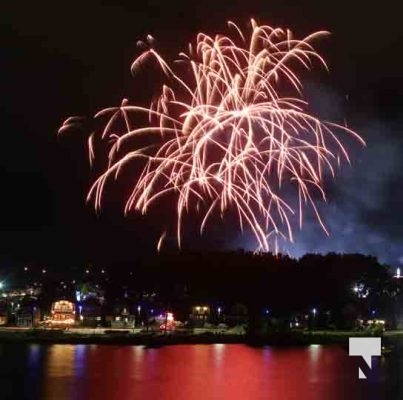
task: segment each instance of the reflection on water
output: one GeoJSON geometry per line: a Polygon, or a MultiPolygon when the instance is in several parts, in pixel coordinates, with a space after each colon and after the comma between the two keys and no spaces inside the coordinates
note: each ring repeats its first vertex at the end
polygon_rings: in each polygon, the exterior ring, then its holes
{"type": "MultiPolygon", "coordinates": [[[[374,372],[368,381],[358,380],[357,364],[346,351],[336,346],[313,346],[297,348],[254,348],[242,345],[192,345],[170,346],[157,349],[149,349],[139,346],[54,345],[44,346],[33,345],[0,345],[0,399],[60,400],[125,399],[144,399],[207,400],[211,399],[252,400],[268,399],[273,400],[315,400],[398,399],[400,373],[390,373],[390,360],[374,359],[374,372]],[[392,396],[391,387],[396,393],[396,397],[392,396]]],[[[393,365],[403,366],[400,359],[393,365]]]]}
{"type": "Polygon", "coordinates": [[[85,358],[83,356],[83,352],[85,352],[85,346],[79,345],[78,346],[68,345],[64,346],[60,345],[48,347],[44,368],[45,376],[47,376],[51,379],[45,379],[43,383],[43,397],[49,399],[61,399],[65,398],[70,399],[74,399],[78,398],[78,385],[79,378],[83,376],[85,358]]]}

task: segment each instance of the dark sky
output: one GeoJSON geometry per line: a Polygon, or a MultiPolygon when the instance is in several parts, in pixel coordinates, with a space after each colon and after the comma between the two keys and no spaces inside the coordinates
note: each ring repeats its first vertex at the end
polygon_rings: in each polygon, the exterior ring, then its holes
{"type": "MultiPolygon", "coordinates": [[[[365,150],[357,146],[351,148],[352,166],[343,168],[334,183],[329,182],[329,204],[322,207],[324,219],[331,232],[328,239],[309,217],[303,231],[296,234],[296,243],[286,249],[297,257],[305,252],[322,251],[359,252],[375,254],[383,261],[396,265],[403,261],[403,136],[401,130],[403,119],[403,54],[401,50],[403,41],[402,8],[399,1],[272,1],[245,0],[227,1],[106,1],[94,0],[61,2],[44,0],[35,2],[18,0],[0,5],[0,24],[2,42],[0,59],[2,151],[0,159],[1,194],[0,201],[0,257],[10,265],[26,262],[46,263],[56,266],[74,263],[135,261],[154,248],[160,228],[157,218],[132,217],[126,222],[121,215],[119,204],[113,204],[100,216],[96,216],[90,206],[85,205],[85,196],[91,181],[85,150],[86,133],[75,133],[68,137],[58,138],[55,133],[63,120],[70,115],[90,116],[100,108],[118,104],[123,97],[135,98],[143,96],[143,88],[130,77],[130,63],[137,54],[136,41],[151,33],[168,55],[178,53],[199,31],[222,32],[228,18],[245,25],[252,16],[262,23],[290,27],[298,36],[322,29],[331,30],[332,36],[321,43],[320,49],[330,64],[331,75],[316,71],[305,88],[315,111],[326,117],[347,118],[349,125],[363,136],[369,145],[365,150]]],[[[228,225],[223,229],[213,226],[209,232],[209,241],[220,247],[251,247],[251,238],[247,236],[227,239],[228,225]]]]}

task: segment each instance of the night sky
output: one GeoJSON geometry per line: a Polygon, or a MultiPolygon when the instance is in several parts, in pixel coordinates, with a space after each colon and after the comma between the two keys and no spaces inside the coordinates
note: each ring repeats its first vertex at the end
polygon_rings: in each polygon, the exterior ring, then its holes
{"type": "MultiPolygon", "coordinates": [[[[307,218],[303,231],[296,233],[296,244],[286,247],[292,256],[299,256],[307,252],[359,252],[372,254],[395,266],[403,262],[403,114],[401,110],[403,103],[403,30],[401,6],[398,1],[272,1],[243,0],[223,1],[106,1],[94,0],[62,2],[43,0],[38,2],[24,1],[2,2],[0,17],[2,43],[0,60],[2,150],[0,161],[1,194],[0,199],[0,255],[2,264],[12,266],[28,262],[47,264],[58,268],[69,264],[136,262],[154,250],[160,231],[158,218],[133,216],[126,220],[122,216],[123,199],[112,198],[102,215],[97,216],[84,199],[92,179],[86,156],[86,132],[76,132],[62,138],[56,135],[59,125],[70,115],[92,116],[100,108],[119,104],[122,98],[145,99],[145,88],[130,76],[130,63],[137,54],[136,42],[150,32],[168,57],[182,50],[198,31],[223,33],[228,18],[245,25],[252,16],[260,23],[290,27],[298,37],[323,28],[333,34],[320,43],[319,49],[328,61],[331,74],[318,70],[307,76],[306,93],[314,111],[325,118],[341,121],[346,118],[350,127],[359,132],[367,142],[366,150],[354,144],[350,149],[352,165],[342,167],[335,182],[328,182],[329,203],[320,207],[331,235],[328,239],[312,218],[307,218]]],[[[234,234],[234,227],[217,220],[217,226],[211,226],[203,243],[208,247],[253,249],[252,237],[234,234]]]]}

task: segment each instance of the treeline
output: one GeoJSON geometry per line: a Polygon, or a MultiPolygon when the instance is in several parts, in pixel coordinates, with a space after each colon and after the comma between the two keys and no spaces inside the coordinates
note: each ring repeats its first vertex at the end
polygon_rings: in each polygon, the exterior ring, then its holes
{"type": "Polygon", "coordinates": [[[148,265],[137,271],[139,287],[158,292],[169,301],[179,305],[197,301],[201,302],[230,304],[239,303],[245,304],[251,313],[258,314],[264,310],[270,309],[271,315],[286,316],[297,313],[306,313],[316,308],[320,315],[327,313],[336,326],[350,325],[358,317],[382,316],[390,320],[394,318],[393,304],[400,290],[400,282],[394,278],[390,267],[379,263],[375,257],[358,254],[339,254],[331,253],[326,255],[308,254],[297,260],[284,255],[256,254],[244,252],[204,253],[167,253],[159,255],[148,265]]]}

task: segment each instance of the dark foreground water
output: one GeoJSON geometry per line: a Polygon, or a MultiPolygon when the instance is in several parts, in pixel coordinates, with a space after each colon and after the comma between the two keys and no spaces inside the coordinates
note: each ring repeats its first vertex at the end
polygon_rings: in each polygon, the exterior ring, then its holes
{"type": "Polygon", "coordinates": [[[0,399],[80,400],[123,399],[224,400],[256,400],[260,399],[281,400],[312,400],[403,399],[403,355],[398,353],[386,358],[373,358],[373,370],[367,381],[358,380],[357,359],[348,356],[347,351],[337,346],[315,346],[291,348],[255,348],[242,345],[181,345],[150,349],[138,346],[78,345],[48,345],[0,344],[0,399]]]}

